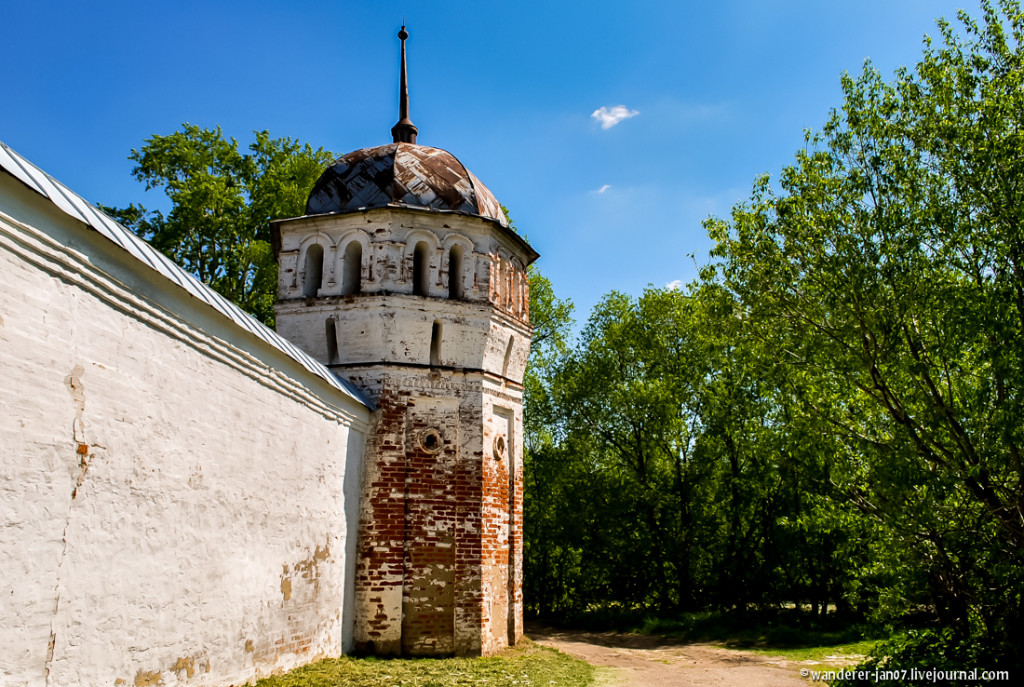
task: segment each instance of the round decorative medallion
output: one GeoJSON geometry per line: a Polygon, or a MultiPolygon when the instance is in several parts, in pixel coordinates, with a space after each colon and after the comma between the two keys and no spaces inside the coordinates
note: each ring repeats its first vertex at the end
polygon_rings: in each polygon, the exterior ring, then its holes
{"type": "Polygon", "coordinates": [[[499,435],[494,439],[493,450],[494,457],[498,460],[504,459],[507,448],[505,438],[499,435]]]}
{"type": "Polygon", "coordinates": [[[440,431],[434,428],[429,428],[420,432],[418,439],[420,448],[428,453],[438,453],[443,448],[443,441],[440,431]]]}

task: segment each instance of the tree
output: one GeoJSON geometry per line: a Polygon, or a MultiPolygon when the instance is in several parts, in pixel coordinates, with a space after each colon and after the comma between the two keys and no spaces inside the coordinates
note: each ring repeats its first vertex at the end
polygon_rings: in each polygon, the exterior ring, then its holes
{"type": "Polygon", "coordinates": [[[859,78],[843,78],[844,105],[780,176],[778,193],[766,178],[758,180],[750,201],[733,209],[731,220],[708,222],[719,262],[707,275],[735,295],[747,331],[786,373],[784,387],[806,419],[842,445],[830,477],[865,516],[882,524],[901,560],[900,582],[890,590],[891,610],[909,612],[926,606],[960,641],[981,643],[996,656],[1011,656],[1024,639],[1024,299],[1024,19],[1017,1],[983,2],[981,24],[961,12],[962,34],[940,21],[941,46],[927,40],[921,63],[887,83],[869,63],[859,78]]]}
{"type": "Polygon", "coordinates": [[[524,377],[524,522],[525,600],[533,612],[548,612],[560,602],[559,584],[578,563],[576,552],[567,550],[559,544],[567,538],[559,532],[572,527],[572,522],[564,520],[561,505],[575,501],[572,491],[574,481],[565,472],[564,452],[556,444],[557,421],[552,402],[554,367],[566,351],[572,325],[573,303],[556,297],[552,284],[534,264],[529,267],[530,318],[533,331],[530,354],[524,377]]]}
{"type": "Polygon", "coordinates": [[[172,203],[170,212],[148,211],[141,205],[104,209],[212,288],[267,324],[272,326],[276,284],[276,265],[270,242],[270,220],[303,215],[308,192],[333,156],[327,151],[287,138],[271,139],[267,131],[259,131],[247,154],[240,151],[236,139],[225,139],[220,127],[211,130],[185,123],[181,130],[165,136],[154,135],[128,157],[136,163],[132,174],[149,189],[161,189],[172,203]]]}
{"type": "Polygon", "coordinates": [[[548,369],[547,416],[555,439],[531,455],[531,504],[538,526],[528,518],[530,587],[536,611],[566,615],[598,607],[671,613],[678,610],[777,608],[790,601],[811,602],[821,615],[829,603],[843,607],[863,555],[852,542],[845,509],[829,507],[828,447],[818,443],[804,455],[802,448],[818,429],[790,419],[792,401],[781,389],[780,372],[756,339],[744,336],[733,295],[714,283],[698,283],[681,290],[648,289],[638,298],[611,292],[596,306],[574,349],[564,350],[548,369]]]}
{"type": "Polygon", "coordinates": [[[638,300],[612,291],[593,311],[576,350],[559,365],[556,403],[567,427],[568,444],[591,471],[590,483],[604,488],[604,497],[589,526],[602,532],[601,549],[588,551],[596,569],[607,565],[608,596],[630,605],[655,605],[664,610],[692,604],[695,570],[701,565],[693,558],[700,550],[703,499],[697,497],[709,467],[693,460],[693,448],[700,423],[701,386],[713,364],[704,328],[696,325],[699,305],[680,290],[649,289],[638,300]]]}

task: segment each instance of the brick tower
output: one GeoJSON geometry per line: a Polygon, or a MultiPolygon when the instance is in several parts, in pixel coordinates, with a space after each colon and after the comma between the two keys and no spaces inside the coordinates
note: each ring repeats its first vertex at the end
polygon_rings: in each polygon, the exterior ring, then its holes
{"type": "Polygon", "coordinates": [[[303,217],[274,223],[279,273],[277,324],[278,332],[363,390],[376,405],[375,426],[365,448],[355,582],[354,642],[356,651],[384,655],[488,655],[522,638],[522,380],[530,344],[526,266],[538,256],[510,227],[493,194],[449,152],[416,144],[417,129],[409,119],[405,50],[406,30],[402,27],[400,115],[391,144],[352,152],[333,162],[314,185],[303,217]]]}

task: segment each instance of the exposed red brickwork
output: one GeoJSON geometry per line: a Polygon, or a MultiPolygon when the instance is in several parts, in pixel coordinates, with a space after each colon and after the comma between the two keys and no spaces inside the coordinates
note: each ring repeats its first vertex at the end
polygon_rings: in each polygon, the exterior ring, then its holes
{"type": "Polygon", "coordinates": [[[402,389],[403,381],[382,375],[378,384],[369,384],[379,409],[376,428],[367,450],[357,576],[356,641],[358,651],[387,655],[474,655],[492,653],[521,638],[521,479],[516,442],[517,405],[499,409],[500,417],[485,413],[483,379],[478,375],[434,372],[433,383],[402,389]],[[501,457],[494,455],[494,441],[499,435],[507,448],[501,457]]]}
{"type": "Polygon", "coordinates": [[[368,438],[358,548],[356,590],[356,651],[385,655],[396,655],[400,653],[401,608],[390,607],[388,592],[397,590],[400,595],[403,583],[405,527],[405,485],[407,468],[404,455],[405,413],[409,391],[381,390],[376,400],[378,407],[375,432],[368,438]]]}
{"type": "Polygon", "coordinates": [[[406,655],[446,655],[454,653],[455,622],[456,532],[460,505],[456,480],[459,430],[458,399],[411,397],[407,407],[406,443],[406,462],[408,469],[405,485],[405,525],[402,633],[402,653],[406,655]]]}
{"type": "Polygon", "coordinates": [[[483,550],[482,568],[484,573],[485,593],[488,599],[483,638],[484,652],[490,653],[508,645],[515,644],[522,636],[521,574],[522,562],[522,474],[517,425],[521,427],[520,404],[489,395],[485,407],[494,403],[486,426],[489,430],[485,442],[489,449],[489,459],[485,461],[482,508],[483,532],[482,536],[483,550]]]}

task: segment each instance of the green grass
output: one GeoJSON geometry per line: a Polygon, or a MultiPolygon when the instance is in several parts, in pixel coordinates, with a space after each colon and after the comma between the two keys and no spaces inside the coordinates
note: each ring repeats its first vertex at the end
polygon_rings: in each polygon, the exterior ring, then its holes
{"type": "Polygon", "coordinates": [[[640,633],[675,637],[718,644],[727,648],[745,650],[795,661],[829,661],[828,657],[840,657],[840,663],[853,663],[867,654],[882,637],[858,625],[846,625],[831,619],[812,618],[794,611],[767,614],[757,613],[730,616],[717,613],[693,613],[670,619],[647,619],[638,629],[640,633]]]}
{"type": "Polygon", "coordinates": [[[572,619],[571,626],[581,629],[607,629],[680,639],[689,642],[701,642],[780,657],[795,661],[812,661],[827,662],[829,656],[850,656],[848,660],[840,658],[841,663],[852,663],[867,652],[886,635],[861,624],[845,622],[831,613],[823,617],[809,614],[794,608],[725,613],[710,612],[681,613],[666,617],[657,617],[640,611],[616,608],[598,608],[572,619]]]}
{"type": "MultiPolygon", "coordinates": [[[[745,650],[766,655],[777,656],[792,661],[814,661],[821,662],[838,660],[837,662],[843,664],[853,664],[861,660],[866,656],[879,640],[865,640],[861,641],[842,644],[791,648],[777,647],[746,647],[745,650]]],[[[735,647],[725,645],[729,648],[735,647]]]]}
{"type": "Polygon", "coordinates": [[[413,659],[338,658],[326,660],[300,668],[283,675],[262,679],[256,683],[258,687],[464,687],[481,685],[485,687],[588,687],[594,683],[594,670],[592,666],[553,650],[526,641],[523,645],[489,658],[413,659]]]}

